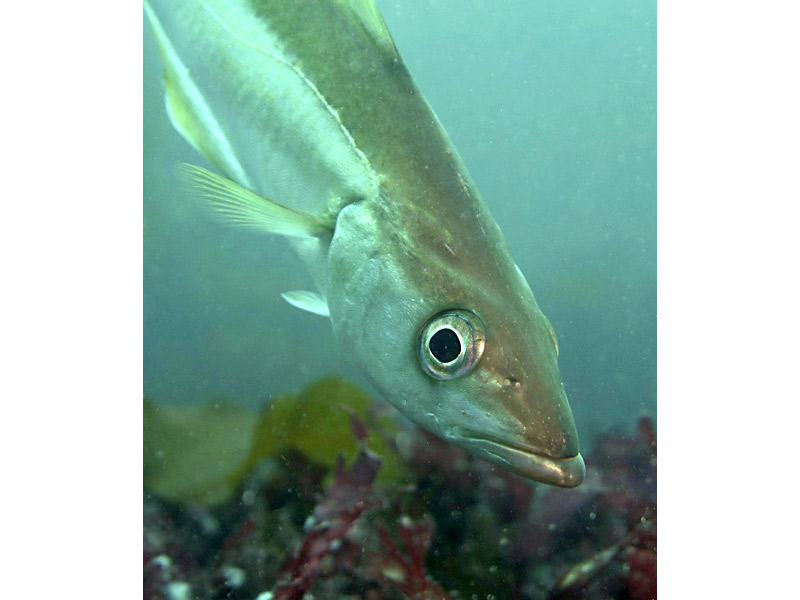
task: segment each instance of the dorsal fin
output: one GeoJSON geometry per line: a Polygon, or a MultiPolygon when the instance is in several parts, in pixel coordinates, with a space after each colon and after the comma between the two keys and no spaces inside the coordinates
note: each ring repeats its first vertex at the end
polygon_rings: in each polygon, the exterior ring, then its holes
{"type": "Polygon", "coordinates": [[[400,57],[387,26],[374,1],[375,0],[336,0],[354,13],[358,17],[364,28],[380,47],[398,58],[400,57]]]}
{"type": "Polygon", "coordinates": [[[554,330],[549,320],[546,316],[542,315],[549,334],[551,340],[555,349],[556,357],[558,357],[559,353],[559,348],[557,338],[554,330]]]}

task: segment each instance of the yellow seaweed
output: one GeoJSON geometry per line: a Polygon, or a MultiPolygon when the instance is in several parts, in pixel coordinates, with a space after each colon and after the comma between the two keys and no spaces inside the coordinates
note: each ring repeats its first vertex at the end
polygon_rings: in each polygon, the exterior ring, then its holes
{"type": "Polygon", "coordinates": [[[220,503],[229,498],[238,482],[231,482],[230,473],[239,469],[250,453],[257,414],[245,408],[221,401],[210,402],[200,406],[184,407],[162,406],[145,399],[143,440],[144,452],[144,483],[147,490],[171,501],[212,505],[220,503]]]}
{"type": "MultiPolygon", "coordinates": [[[[348,463],[357,455],[358,444],[351,428],[351,410],[367,425],[367,448],[382,458],[383,464],[378,476],[378,482],[396,480],[402,476],[403,471],[399,458],[380,433],[393,434],[398,428],[391,419],[375,419],[369,411],[372,401],[366,393],[345,379],[337,377],[327,377],[314,382],[298,395],[282,395],[273,399],[261,414],[255,429],[251,456],[243,466],[245,473],[267,456],[278,456],[283,449],[293,449],[302,453],[311,461],[331,469],[335,466],[337,455],[342,452],[348,463]]],[[[242,474],[234,474],[234,478],[240,478],[242,474]]]]}
{"type": "Polygon", "coordinates": [[[274,397],[259,413],[221,400],[196,407],[169,407],[144,400],[144,484],[149,492],[176,502],[216,505],[229,500],[245,476],[266,457],[280,458],[282,452],[293,450],[300,452],[310,461],[325,467],[331,472],[341,452],[348,463],[357,455],[358,445],[351,426],[351,414],[357,415],[367,426],[366,447],[383,459],[377,482],[397,482],[406,473],[400,458],[384,437],[397,432],[397,425],[389,418],[376,418],[370,409],[373,400],[359,388],[341,377],[327,377],[313,383],[300,393],[274,397]]]}

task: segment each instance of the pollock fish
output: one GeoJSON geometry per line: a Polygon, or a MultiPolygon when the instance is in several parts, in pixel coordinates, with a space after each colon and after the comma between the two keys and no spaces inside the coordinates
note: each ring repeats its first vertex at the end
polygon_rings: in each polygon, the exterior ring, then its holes
{"type": "Polygon", "coordinates": [[[380,393],[414,423],[492,463],[527,478],[562,487],[577,487],[586,474],[573,417],[557,366],[557,339],[457,152],[405,66],[384,21],[372,0],[153,0],[143,5],[163,58],[166,107],[173,126],[217,171],[186,165],[182,169],[186,181],[228,221],[287,237],[307,268],[315,290],[283,293],[290,305],[328,318],[342,347],[380,393]]]}

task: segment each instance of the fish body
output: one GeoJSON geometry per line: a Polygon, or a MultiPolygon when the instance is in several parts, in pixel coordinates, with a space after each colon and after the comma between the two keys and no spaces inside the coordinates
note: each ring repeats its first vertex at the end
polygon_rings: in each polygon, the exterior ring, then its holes
{"type": "Polygon", "coordinates": [[[222,173],[222,177],[196,167],[185,170],[189,181],[231,220],[287,236],[301,256],[317,288],[315,292],[290,292],[284,296],[291,304],[330,318],[337,339],[363,373],[392,404],[418,425],[510,471],[546,483],[572,488],[582,481],[585,470],[573,419],[557,366],[557,343],[554,334],[458,154],[406,68],[375,5],[367,0],[165,0],[144,5],[164,59],[167,108],[175,128],[222,173]]]}

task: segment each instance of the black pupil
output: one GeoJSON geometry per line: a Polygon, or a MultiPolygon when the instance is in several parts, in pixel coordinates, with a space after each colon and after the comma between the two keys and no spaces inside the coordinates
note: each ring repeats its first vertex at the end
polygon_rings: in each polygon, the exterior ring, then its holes
{"type": "Polygon", "coordinates": [[[452,329],[445,328],[439,330],[430,338],[429,345],[430,351],[436,359],[442,363],[447,363],[451,362],[457,358],[461,352],[461,346],[458,336],[452,329]]]}

